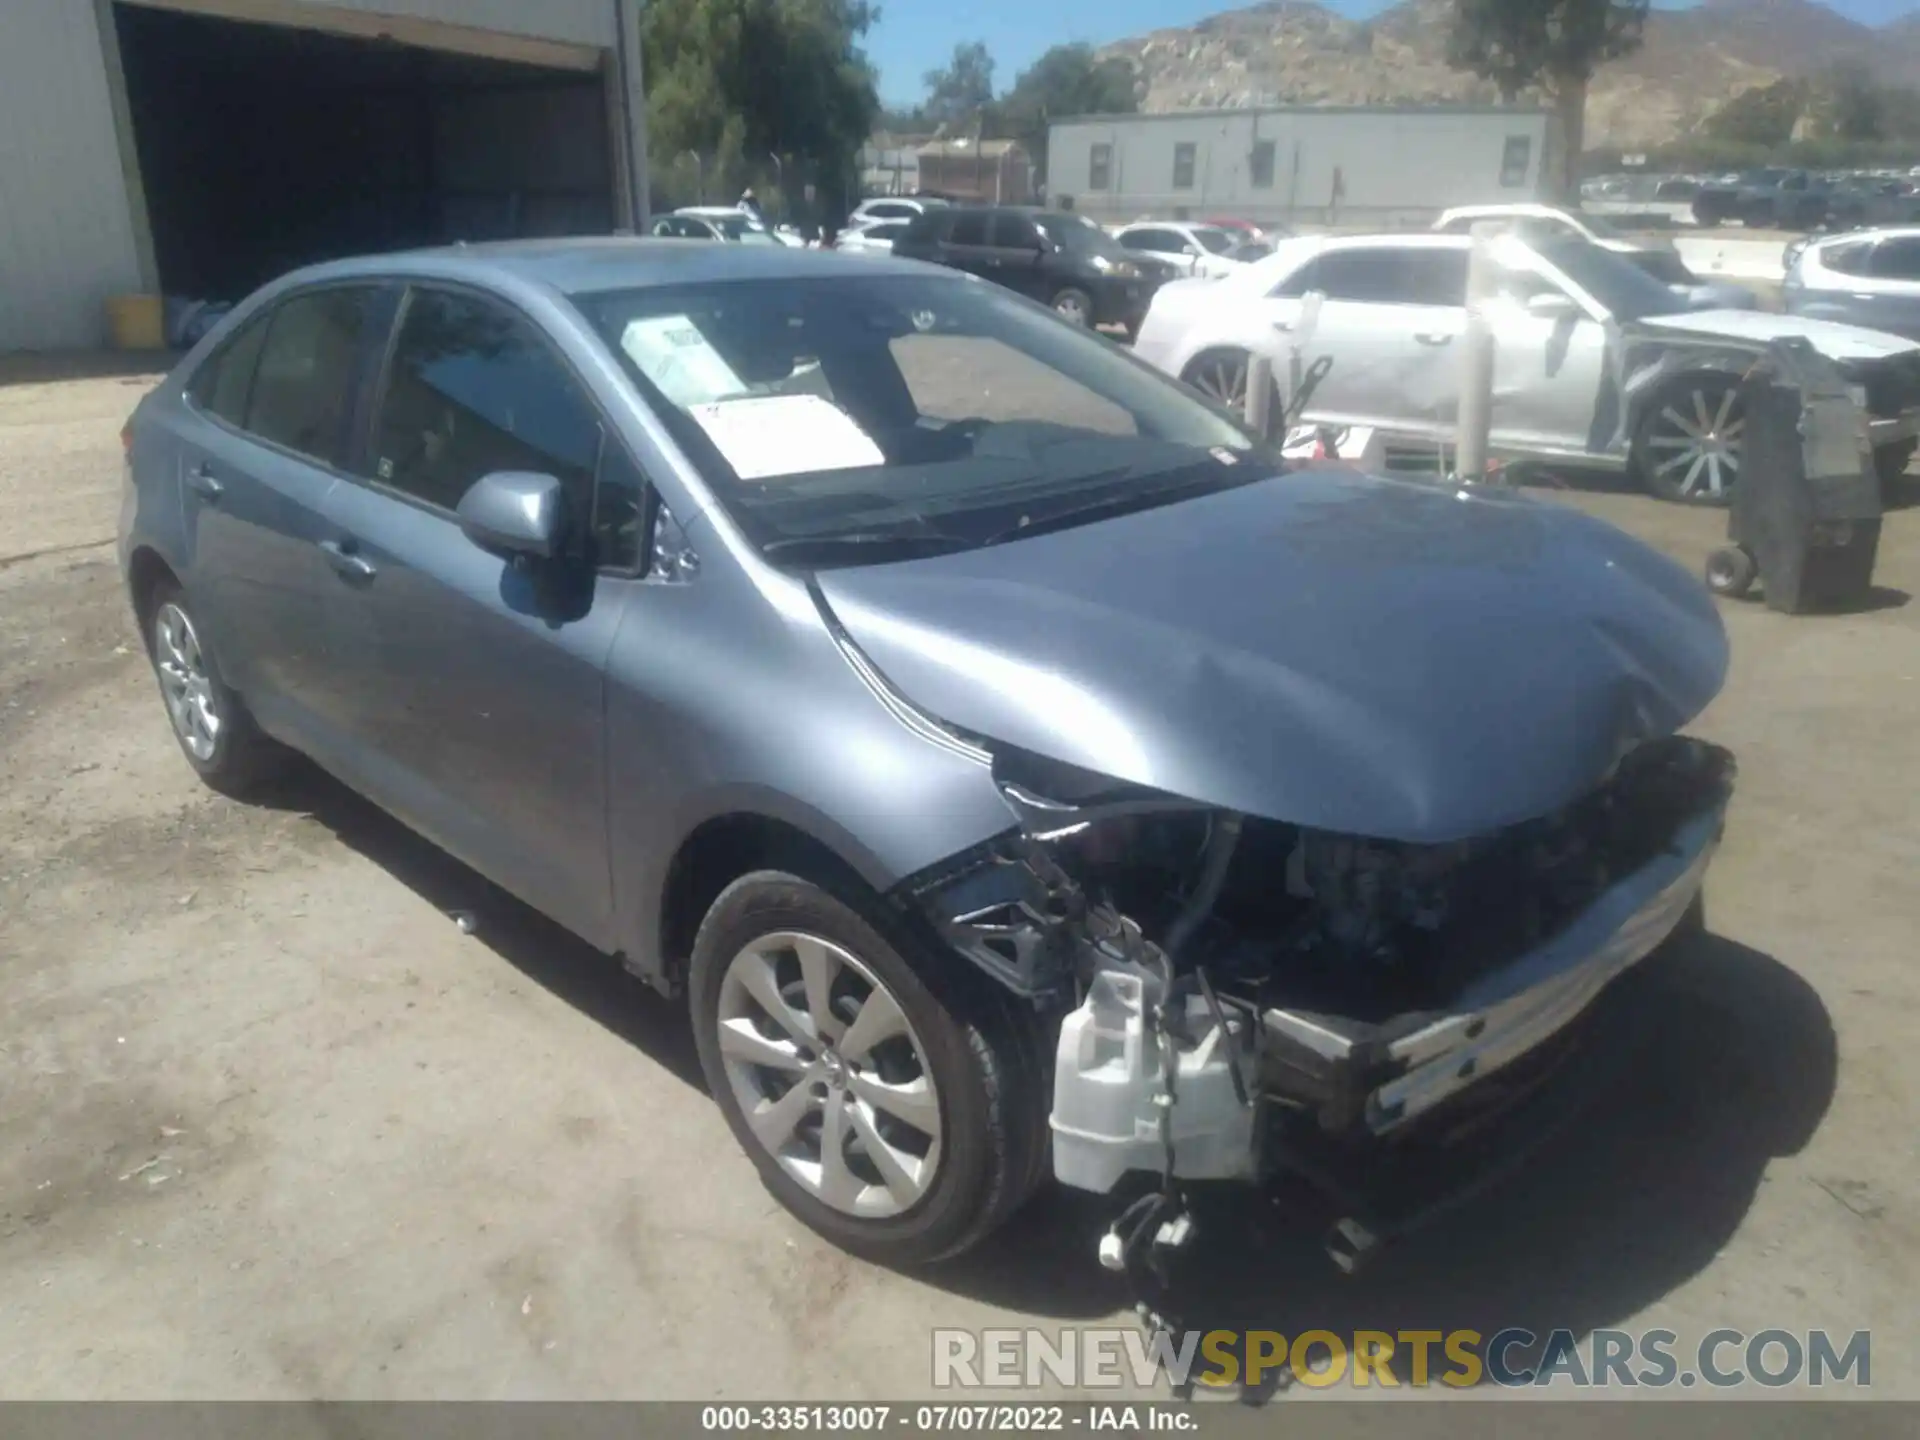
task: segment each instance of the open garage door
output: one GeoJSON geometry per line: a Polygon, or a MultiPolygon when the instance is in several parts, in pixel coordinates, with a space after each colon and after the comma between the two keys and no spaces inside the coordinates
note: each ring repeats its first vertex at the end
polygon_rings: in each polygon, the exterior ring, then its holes
{"type": "Polygon", "coordinates": [[[595,52],[515,42],[511,46],[573,64],[539,64],[371,35],[356,36],[118,2],[114,7],[130,119],[161,288],[169,295],[232,301],[289,268],[328,258],[452,241],[609,232],[615,224],[612,112],[595,52]]]}

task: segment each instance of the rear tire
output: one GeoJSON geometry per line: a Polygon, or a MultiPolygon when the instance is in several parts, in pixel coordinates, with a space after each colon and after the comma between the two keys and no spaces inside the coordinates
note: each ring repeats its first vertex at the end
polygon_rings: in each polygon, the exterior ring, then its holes
{"type": "Polygon", "coordinates": [[[210,788],[238,799],[248,797],[282,774],[293,754],[261,731],[240,697],[225,683],[212,652],[204,647],[190,606],[179,584],[170,578],[156,584],[143,609],[144,637],[174,736],[190,766],[210,788]]]}
{"type": "Polygon", "coordinates": [[[760,870],[734,881],[714,902],[698,932],[689,969],[690,1006],[703,1073],[727,1123],[777,1200],[801,1221],[848,1252],[894,1267],[926,1264],[969,1249],[1009,1218],[1047,1173],[1051,1053],[1036,1017],[981,977],[914,940],[869,895],[836,894],[790,873],[760,870]]]}

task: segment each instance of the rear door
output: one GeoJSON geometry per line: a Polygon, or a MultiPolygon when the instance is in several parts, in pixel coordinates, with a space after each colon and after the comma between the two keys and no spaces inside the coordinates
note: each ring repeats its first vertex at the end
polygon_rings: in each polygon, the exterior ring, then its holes
{"type": "Polygon", "coordinates": [[[1465,250],[1375,243],[1329,249],[1283,284],[1275,298],[1293,301],[1293,316],[1276,315],[1278,364],[1296,348],[1306,364],[1325,354],[1332,365],[1309,406],[1310,417],[1342,425],[1384,427],[1415,434],[1439,434],[1449,429],[1457,409],[1456,342],[1465,325],[1465,250]],[[1317,316],[1309,295],[1320,294],[1317,316]]]}
{"type": "Polygon", "coordinates": [[[338,632],[352,652],[356,784],[415,827],[531,904],[589,938],[605,935],[610,893],[606,859],[603,666],[628,593],[624,581],[600,571],[611,550],[630,544],[630,527],[600,532],[617,518],[610,502],[596,510],[596,476],[623,460],[583,382],[532,322],[491,295],[460,289],[417,285],[403,304],[359,477],[339,484],[327,504],[335,542],[350,557],[331,594],[338,632]],[[500,470],[534,471],[561,479],[571,520],[569,553],[551,562],[510,562],[469,542],[453,514],[463,494],[484,474],[500,470]]]}
{"type": "Polygon", "coordinates": [[[324,505],[342,472],[372,345],[380,331],[391,294],[371,285],[340,285],[293,293],[238,330],[196,373],[189,387],[181,459],[186,528],[189,538],[189,585],[206,600],[201,613],[223,673],[265,726],[317,754],[330,750],[332,724],[337,721],[332,650],[320,612],[333,580],[322,542],[327,538],[324,505]]]}

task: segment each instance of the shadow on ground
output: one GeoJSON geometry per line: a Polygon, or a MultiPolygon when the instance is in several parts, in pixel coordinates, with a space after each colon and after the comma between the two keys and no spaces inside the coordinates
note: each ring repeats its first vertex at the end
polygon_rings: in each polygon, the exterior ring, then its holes
{"type": "Polygon", "coordinates": [[[121,378],[147,385],[168,372],[183,352],[165,351],[91,351],[20,352],[0,355],[0,387],[80,379],[121,378]]]}
{"type": "MultiPolygon", "coordinates": [[[[1381,1331],[1473,1329],[1486,1336],[1516,1325],[1543,1337],[1558,1327],[1580,1335],[1634,1315],[1706,1267],[1738,1228],[1772,1160],[1803,1148],[1831,1101],[1837,1067],[1836,1041],[1826,1012],[1814,990],[1778,960],[1710,934],[1644,966],[1610,991],[1595,1038],[1620,1060],[1617,1078],[1513,1178],[1383,1252],[1356,1277],[1339,1273],[1320,1248],[1327,1219],[1246,1191],[1210,1195],[1199,1213],[1202,1232],[1180,1261],[1169,1306],[1189,1329],[1381,1331]]],[[[1065,1320],[1107,1315],[1131,1302],[1116,1278],[1098,1269],[1093,1250],[1112,1206],[1055,1192],[1005,1233],[937,1274],[938,1283],[1000,1305],[1065,1320]]]]}
{"type": "MultiPolygon", "coordinates": [[[[1515,1177],[1385,1251],[1357,1277],[1338,1272],[1320,1247],[1328,1216],[1247,1189],[1227,1188],[1199,1197],[1200,1236],[1180,1260],[1171,1305],[1192,1329],[1382,1331],[1526,1328],[1541,1336],[1561,1327],[1579,1335],[1636,1314],[1709,1264],[1738,1228],[1772,1159],[1800,1151],[1824,1117],[1837,1076],[1836,1036],[1815,991],[1775,958],[1710,934],[1641,966],[1609,991],[1592,1041],[1612,1057],[1607,1087],[1515,1177]]],[[[308,814],[450,917],[470,915],[475,940],[694,1087],[704,1088],[683,1007],[659,997],[612,960],[528,908],[337,782],[302,764],[267,803],[308,814]]],[[[1095,1244],[1115,1208],[1110,1200],[1048,1186],[1011,1225],[976,1250],[921,1275],[932,1284],[1019,1312],[1065,1320],[1103,1318],[1131,1303],[1123,1284],[1096,1264],[1095,1244]]]]}
{"type": "Polygon", "coordinates": [[[638,1049],[686,1084],[705,1090],[684,1005],[666,999],[624,970],[621,964],[486,880],[483,876],[306,761],[300,761],[274,791],[259,797],[259,803],[312,816],[346,845],[374,862],[446,916],[449,927],[467,920],[472,937],[534,981],[638,1049]]]}

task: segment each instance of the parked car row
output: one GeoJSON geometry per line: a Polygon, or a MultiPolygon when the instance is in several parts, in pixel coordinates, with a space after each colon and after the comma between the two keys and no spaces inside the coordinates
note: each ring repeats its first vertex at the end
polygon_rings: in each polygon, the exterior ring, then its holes
{"type": "MultiPolygon", "coordinates": [[[[1628,471],[1653,495],[1679,502],[1724,503],[1740,472],[1742,419],[1738,387],[1756,342],[1802,336],[1865,387],[1874,455],[1884,478],[1904,473],[1920,433],[1920,345],[1898,335],[1802,314],[1771,314],[1749,308],[1703,310],[1621,254],[1579,236],[1534,227],[1498,237],[1499,287],[1492,304],[1497,346],[1492,415],[1493,447],[1510,458],[1628,471]]],[[[1298,237],[1281,242],[1272,257],[1220,282],[1178,281],[1159,290],[1137,338],[1136,354],[1236,409],[1244,405],[1251,357],[1269,355],[1284,374],[1289,355],[1332,360],[1303,418],[1312,423],[1387,431],[1433,456],[1451,439],[1458,417],[1458,342],[1466,327],[1469,236],[1438,234],[1298,237]]]]}
{"type": "Polygon", "coordinates": [[[1702,185],[1692,201],[1694,219],[1703,226],[1737,222],[1750,226],[1808,230],[1827,225],[1849,226],[1920,222],[1920,186],[1913,178],[1863,173],[1822,174],[1801,169],[1774,167],[1755,170],[1702,185]]]}

